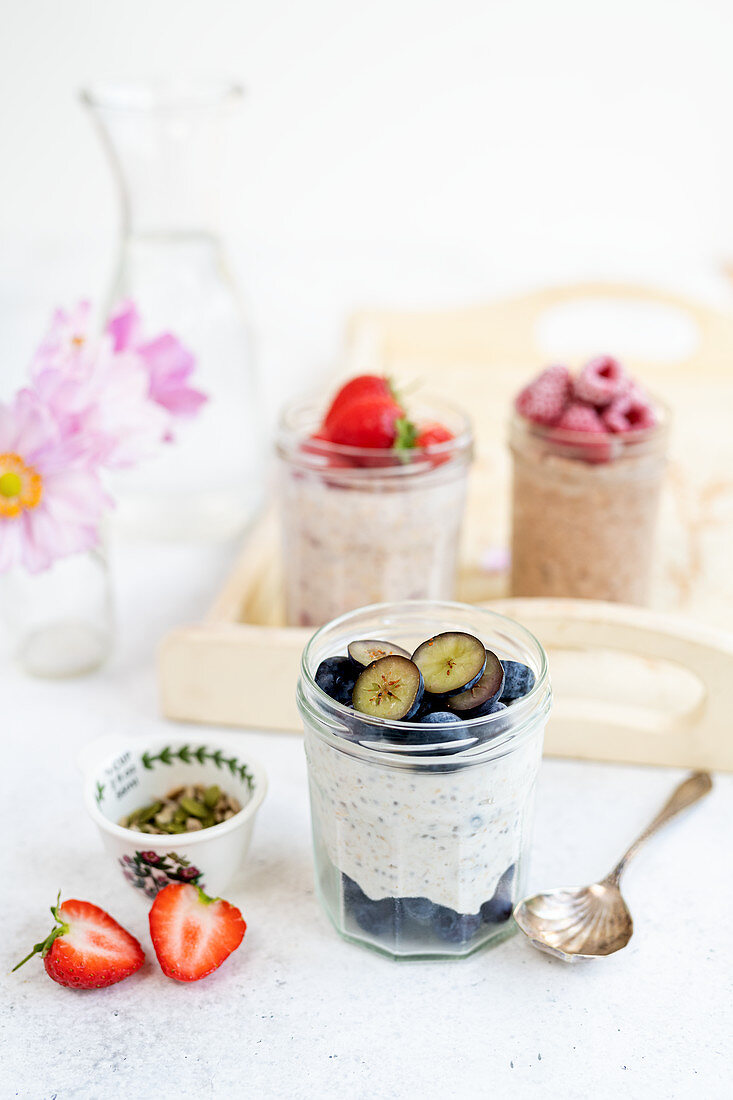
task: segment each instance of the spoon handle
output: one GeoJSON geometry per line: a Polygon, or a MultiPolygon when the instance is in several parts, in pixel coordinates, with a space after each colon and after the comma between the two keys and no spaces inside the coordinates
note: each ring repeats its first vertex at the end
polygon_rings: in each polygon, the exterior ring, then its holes
{"type": "Polygon", "coordinates": [[[709,793],[712,788],[711,775],[703,770],[691,774],[677,786],[663,807],[648,826],[629,847],[607,879],[608,882],[618,883],[627,863],[636,853],[643,843],[680,812],[692,805],[709,793]]]}

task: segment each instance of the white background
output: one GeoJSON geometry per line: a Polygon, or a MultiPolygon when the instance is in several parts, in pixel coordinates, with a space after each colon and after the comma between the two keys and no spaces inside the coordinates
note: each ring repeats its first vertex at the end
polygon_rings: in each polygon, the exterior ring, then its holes
{"type": "Polygon", "coordinates": [[[102,149],[75,94],[83,82],[114,78],[232,76],[249,88],[226,182],[225,206],[230,245],[265,343],[265,371],[309,371],[334,351],[343,314],[357,304],[465,301],[535,283],[590,275],[633,276],[724,294],[712,277],[733,250],[733,141],[731,137],[733,6],[725,0],[617,0],[612,5],[578,0],[375,0],[367,4],[344,0],[128,0],[122,5],[103,0],[5,0],[0,41],[0,152],[0,236],[6,381],[21,368],[51,302],[104,295],[114,255],[117,223],[116,195],[102,149]],[[32,279],[18,277],[36,259],[32,279]]]}

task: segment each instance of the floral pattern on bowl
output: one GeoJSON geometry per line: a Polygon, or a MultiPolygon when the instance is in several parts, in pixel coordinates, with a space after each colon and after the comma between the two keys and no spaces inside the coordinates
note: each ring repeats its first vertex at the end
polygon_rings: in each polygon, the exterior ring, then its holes
{"type": "Polygon", "coordinates": [[[184,857],[175,852],[163,853],[152,851],[135,851],[134,856],[126,855],[118,859],[125,878],[131,885],[144,892],[147,897],[154,899],[159,891],[172,882],[195,884],[204,889],[203,872],[193,865],[184,857]]]}

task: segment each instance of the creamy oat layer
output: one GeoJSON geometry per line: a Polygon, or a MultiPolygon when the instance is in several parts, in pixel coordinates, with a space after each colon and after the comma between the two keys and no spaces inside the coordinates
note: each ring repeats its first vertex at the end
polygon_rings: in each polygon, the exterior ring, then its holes
{"type": "Polygon", "coordinates": [[[660,461],[645,457],[599,464],[553,455],[521,455],[514,453],[512,561],[511,592],[517,596],[569,597],[638,603],[647,601],[656,517],[661,480],[660,461]]]}
{"type": "Polygon", "coordinates": [[[536,776],[540,763],[542,743],[534,728],[523,744],[501,758],[447,772],[421,772],[401,770],[372,762],[365,763],[330,746],[312,734],[306,733],[306,751],[309,763],[312,812],[332,864],[355,881],[373,901],[388,897],[423,897],[461,913],[477,913],[483,903],[491,898],[502,874],[518,860],[523,848],[522,830],[530,826],[536,776]]]}
{"type": "Polygon", "coordinates": [[[290,624],[318,626],[352,609],[377,602],[424,598],[451,599],[454,593],[458,539],[465,499],[465,469],[447,477],[440,472],[407,479],[399,490],[381,480],[348,488],[317,473],[284,469],[282,473],[281,501],[285,560],[287,615],[290,624]]]}

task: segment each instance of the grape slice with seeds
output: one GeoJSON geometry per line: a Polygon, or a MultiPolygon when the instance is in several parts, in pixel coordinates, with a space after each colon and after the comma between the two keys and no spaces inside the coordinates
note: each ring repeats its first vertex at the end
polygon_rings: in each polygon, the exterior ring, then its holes
{"type": "Polygon", "coordinates": [[[439,695],[452,695],[470,689],[483,675],[486,664],[486,649],[478,638],[463,632],[446,632],[437,635],[421,644],[412,655],[412,659],[422,673],[426,691],[439,695]]]}
{"type": "Polygon", "coordinates": [[[367,667],[359,676],[354,687],[352,699],[355,710],[372,717],[393,720],[407,719],[417,712],[424,692],[423,677],[418,667],[408,658],[397,655],[391,655],[379,659],[367,667]]]}
{"type": "Polygon", "coordinates": [[[504,667],[498,657],[492,651],[486,650],[486,667],[479,680],[470,688],[453,696],[447,701],[447,705],[450,710],[460,713],[473,710],[495,699],[500,698],[504,688],[505,678],[504,667]]]}
{"type": "Polygon", "coordinates": [[[377,660],[386,656],[395,655],[401,656],[407,659],[411,659],[411,654],[402,648],[385,641],[374,640],[370,639],[364,640],[359,639],[351,642],[348,646],[348,655],[361,666],[367,666],[377,660]]]}

